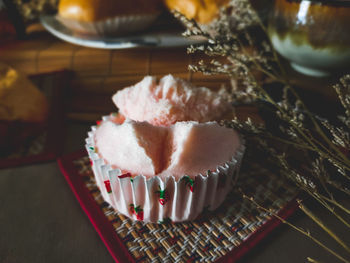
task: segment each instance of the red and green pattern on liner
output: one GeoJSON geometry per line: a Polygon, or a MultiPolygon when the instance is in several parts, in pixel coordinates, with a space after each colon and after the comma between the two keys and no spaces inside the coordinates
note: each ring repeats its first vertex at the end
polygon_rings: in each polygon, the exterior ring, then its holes
{"type": "Polygon", "coordinates": [[[186,183],[184,184],[188,186],[190,191],[193,192],[194,190],[194,180],[192,179],[188,176],[185,176],[180,180],[186,183]]]}
{"type": "Polygon", "coordinates": [[[162,190],[160,186],[158,186],[159,188],[160,189],[155,192],[157,194],[159,199],[159,203],[164,206],[169,200],[170,199],[168,191],[166,189],[162,190]]]}
{"type": "Polygon", "coordinates": [[[105,180],[104,183],[107,193],[111,193],[112,191],[110,183],[110,180],[105,180]]]}
{"type": "Polygon", "coordinates": [[[90,146],[89,148],[92,152],[96,153],[97,151],[98,150],[94,147],[90,146]]]}
{"type": "Polygon", "coordinates": [[[135,206],[134,204],[130,204],[129,206],[129,210],[132,214],[136,215],[137,220],[141,220],[142,221],[144,217],[144,213],[142,208],[139,206],[135,206]]]}
{"type": "Polygon", "coordinates": [[[133,179],[131,173],[125,173],[123,174],[118,176],[118,178],[122,179],[125,178],[130,178],[131,184],[133,181],[133,179]]]}

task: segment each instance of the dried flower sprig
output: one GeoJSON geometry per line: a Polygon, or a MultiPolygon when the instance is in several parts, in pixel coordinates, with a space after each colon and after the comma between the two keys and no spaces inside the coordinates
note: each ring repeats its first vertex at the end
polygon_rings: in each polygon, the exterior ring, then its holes
{"type": "MultiPolygon", "coordinates": [[[[249,150],[250,146],[254,147],[253,156],[257,148],[270,156],[269,168],[276,169],[314,199],[323,207],[337,218],[349,232],[350,222],[343,216],[350,211],[340,200],[340,193],[350,197],[350,156],[350,75],[346,75],[334,87],[344,108],[344,115],[338,117],[338,121],[324,119],[310,111],[292,86],[275,50],[271,44],[267,35],[267,29],[248,0],[231,0],[228,6],[222,8],[218,19],[207,25],[199,25],[193,20],[189,20],[180,14],[175,14],[187,27],[186,36],[201,36],[207,39],[207,43],[197,46],[188,47],[188,53],[201,52],[212,58],[209,63],[202,60],[196,65],[190,65],[188,69],[206,74],[225,74],[232,78],[237,85],[232,85],[232,99],[248,102],[267,114],[266,125],[256,124],[249,119],[242,121],[234,119],[221,124],[240,130],[245,135],[249,150]],[[280,93],[275,94],[265,87],[271,82],[279,83],[280,93]]],[[[341,245],[350,256],[350,251],[346,243],[300,202],[300,209],[341,245]]],[[[324,244],[314,239],[310,233],[289,224],[295,229],[305,234],[321,246],[344,262],[349,262],[330,249],[324,244]]],[[[317,262],[312,259],[307,259],[311,262],[317,262]]]]}
{"type": "MultiPolygon", "coordinates": [[[[350,263],[350,261],[339,255],[338,253],[331,249],[325,244],[312,235],[309,230],[306,230],[296,226],[288,221],[279,216],[276,212],[273,211],[273,209],[268,209],[262,206],[255,201],[253,197],[248,196],[243,193],[242,194],[243,198],[244,198],[248,200],[254,204],[257,208],[265,212],[267,212],[292,228],[307,237],[327,251],[343,262],[346,263],[350,263]]],[[[301,209],[307,209],[302,205],[300,200],[298,200],[299,206],[300,207],[301,205],[301,209]]],[[[308,257],[308,261],[311,262],[319,262],[315,260],[308,257]]],[[[317,221],[319,219],[315,217],[314,219],[317,221]]]]}

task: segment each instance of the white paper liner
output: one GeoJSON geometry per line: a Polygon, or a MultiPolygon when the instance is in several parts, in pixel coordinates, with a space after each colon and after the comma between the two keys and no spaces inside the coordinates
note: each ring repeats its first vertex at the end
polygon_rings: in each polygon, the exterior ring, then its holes
{"type": "Polygon", "coordinates": [[[93,22],[83,22],[71,19],[63,18],[57,14],[56,18],[63,24],[68,28],[75,32],[84,34],[102,36],[116,36],[143,30],[147,28],[155,21],[159,14],[153,14],[131,15],[118,16],[99,21],[93,22]]]}
{"type": "MultiPolygon", "coordinates": [[[[238,175],[241,162],[245,149],[243,138],[240,138],[241,144],[234,157],[223,165],[218,167],[214,172],[208,171],[205,175],[199,174],[194,177],[193,188],[192,192],[190,188],[190,183],[186,184],[186,180],[190,178],[185,175],[177,180],[172,176],[163,179],[158,176],[148,178],[142,175],[137,175],[131,179],[130,177],[120,178],[122,174],[121,169],[113,169],[95,152],[94,133],[97,126],[93,126],[86,140],[86,148],[92,163],[92,167],[97,184],[105,201],[109,203],[115,210],[131,218],[147,222],[160,223],[170,220],[174,222],[186,221],[195,219],[204,209],[209,210],[214,210],[221,205],[232,186],[232,181],[236,181],[238,175]],[[162,205],[159,197],[159,189],[166,190],[167,196],[165,204],[162,205]],[[104,182],[109,180],[111,191],[109,194],[104,182]],[[132,206],[143,209],[141,210],[137,209],[133,211],[132,206]]],[[[109,116],[104,116],[103,121],[109,120],[109,116]]]]}

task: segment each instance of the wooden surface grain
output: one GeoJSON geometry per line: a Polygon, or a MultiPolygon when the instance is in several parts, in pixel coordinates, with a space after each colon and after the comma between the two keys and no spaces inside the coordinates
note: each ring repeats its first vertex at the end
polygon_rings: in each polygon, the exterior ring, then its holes
{"type": "Polygon", "coordinates": [[[158,48],[146,47],[118,50],[94,49],[71,44],[58,39],[46,32],[38,25],[36,30],[30,33],[27,40],[15,40],[2,43],[0,40],[0,61],[7,63],[25,74],[34,74],[55,71],[64,69],[73,71],[74,75],[67,100],[67,109],[70,118],[84,119],[87,114],[96,113],[105,114],[113,109],[113,105],[109,99],[111,95],[120,89],[134,84],[139,81],[146,75],[153,75],[159,77],[169,74],[193,81],[197,86],[204,86],[215,89],[219,88],[222,84],[229,83],[228,77],[223,75],[207,76],[197,73],[188,72],[188,65],[201,59],[202,55],[187,54],[186,47],[168,48],[158,48]],[[97,103],[91,103],[92,98],[97,103]]]}
{"type": "MultiPolygon", "coordinates": [[[[66,101],[66,109],[69,118],[79,120],[92,119],[96,113],[101,115],[113,111],[114,107],[110,99],[111,95],[120,89],[134,84],[139,81],[146,75],[152,75],[160,77],[170,73],[178,77],[190,80],[197,86],[204,86],[214,89],[218,89],[224,84],[229,85],[230,81],[226,75],[205,75],[188,71],[188,65],[195,63],[202,59],[209,60],[202,54],[187,54],[186,47],[172,48],[157,48],[147,47],[119,50],[109,50],[88,48],[64,42],[44,31],[42,27],[36,25],[36,29],[29,33],[28,40],[16,40],[5,42],[0,42],[0,61],[7,63],[25,74],[33,74],[66,69],[74,71],[74,75],[66,101]]],[[[336,82],[337,78],[318,79],[307,77],[295,72],[289,66],[288,71],[294,84],[305,90],[320,94],[325,97],[334,99],[337,94],[329,87],[336,82]]]]}

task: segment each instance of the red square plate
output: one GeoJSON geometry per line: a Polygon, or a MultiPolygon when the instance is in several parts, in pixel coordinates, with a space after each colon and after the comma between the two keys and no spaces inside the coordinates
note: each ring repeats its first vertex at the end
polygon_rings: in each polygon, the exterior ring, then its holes
{"type": "MultiPolygon", "coordinates": [[[[89,160],[85,151],[81,151],[57,159],[61,170],[78,201],[115,261],[121,262],[195,262],[203,260],[207,262],[234,262],[244,255],[281,223],[278,219],[265,212],[259,211],[246,200],[242,200],[241,195],[233,190],[223,205],[215,212],[205,213],[198,219],[192,222],[178,223],[165,222],[161,224],[144,223],[139,221],[134,221],[114,211],[102,198],[93,176],[89,160]]],[[[257,202],[268,207],[272,207],[279,216],[285,219],[291,215],[298,208],[295,199],[298,190],[276,175],[271,174],[260,167],[241,173],[237,188],[241,188],[245,192],[254,197],[257,202]]]]}
{"type": "Polygon", "coordinates": [[[62,152],[64,133],[64,120],[63,99],[64,93],[69,84],[72,74],[68,71],[59,71],[42,74],[33,75],[29,77],[36,85],[47,97],[50,105],[49,112],[49,116],[46,123],[38,125],[40,127],[35,127],[36,124],[25,126],[17,126],[29,130],[27,131],[38,129],[37,135],[29,139],[20,147],[6,156],[0,158],[0,168],[5,168],[42,162],[55,160],[62,152]]]}

